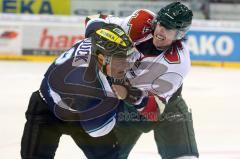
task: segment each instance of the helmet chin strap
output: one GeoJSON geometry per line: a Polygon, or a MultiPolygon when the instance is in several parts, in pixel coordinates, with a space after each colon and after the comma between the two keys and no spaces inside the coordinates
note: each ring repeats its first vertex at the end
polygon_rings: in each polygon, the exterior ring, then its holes
{"type": "MultiPolygon", "coordinates": [[[[103,64],[101,69],[104,74],[107,75],[108,75],[107,72],[107,66],[110,65],[111,59],[111,57],[109,56],[105,56],[104,59],[103,64]]],[[[111,71],[111,70],[110,69],[110,71],[111,71]]]]}

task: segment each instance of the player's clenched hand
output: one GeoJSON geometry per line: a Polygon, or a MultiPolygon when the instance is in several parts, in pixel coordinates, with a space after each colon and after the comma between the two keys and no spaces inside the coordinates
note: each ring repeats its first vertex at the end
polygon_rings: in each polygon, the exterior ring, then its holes
{"type": "Polygon", "coordinates": [[[137,104],[138,101],[142,98],[143,94],[143,92],[139,89],[135,87],[128,87],[127,89],[128,93],[126,98],[125,101],[131,104],[137,104]]]}
{"type": "Polygon", "coordinates": [[[143,95],[142,91],[139,89],[135,87],[132,87],[130,83],[127,80],[123,79],[119,79],[109,78],[111,85],[112,83],[112,88],[114,92],[118,99],[124,100],[129,103],[132,104],[136,103],[143,95]]]}

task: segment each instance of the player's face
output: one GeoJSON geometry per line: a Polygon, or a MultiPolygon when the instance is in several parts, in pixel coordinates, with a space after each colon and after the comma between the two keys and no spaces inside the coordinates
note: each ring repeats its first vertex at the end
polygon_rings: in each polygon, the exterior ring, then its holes
{"type": "Polygon", "coordinates": [[[112,57],[110,64],[106,67],[108,67],[107,70],[107,74],[112,77],[120,79],[124,77],[127,70],[128,70],[133,66],[133,62],[130,61],[129,58],[112,57]]]}
{"type": "Polygon", "coordinates": [[[175,40],[176,34],[177,31],[175,30],[167,29],[164,27],[160,25],[162,24],[158,23],[157,23],[154,33],[153,42],[154,46],[158,49],[164,49],[170,46],[173,42],[175,40]]]}

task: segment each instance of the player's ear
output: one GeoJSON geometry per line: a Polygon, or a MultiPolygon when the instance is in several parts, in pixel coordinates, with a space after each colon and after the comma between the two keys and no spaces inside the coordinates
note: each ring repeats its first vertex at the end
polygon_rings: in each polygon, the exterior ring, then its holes
{"type": "Polygon", "coordinates": [[[104,62],[104,58],[103,54],[99,53],[97,56],[97,61],[100,63],[98,64],[102,66],[104,62]]]}
{"type": "Polygon", "coordinates": [[[97,56],[98,66],[101,71],[105,74],[110,76],[111,74],[110,65],[105,63],[105,61],[106,57],[102,54],[100,52],[97,56]]]}

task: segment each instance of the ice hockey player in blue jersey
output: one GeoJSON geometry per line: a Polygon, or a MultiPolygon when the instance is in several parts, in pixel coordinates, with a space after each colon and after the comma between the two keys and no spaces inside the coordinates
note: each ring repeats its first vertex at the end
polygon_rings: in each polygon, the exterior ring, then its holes
{"type": "Polygon", "coordinates": [[[61,136],[61,135],[66,134],[71,136],[75,142],[89,159],[118,159],[118,147],[116,139],[112,131],[116,121],[115,117],[118,108],[121,104],[121,102],[114,93],[109,82],[108,78],[117,79],[122,79],[127,69],[131,67],[130,61],[133,53],[133,44],[122,28],[114,24],[106,24],[94,32],[90,37],[78,42],[71,48],[59,56],[51,65],[45,74],[41,84],[40,89],[32,94],[26,113],[26,117],[27,121],[25,125],[21,143],[21,157],[24,159],[53,159],[61,136]]]}

